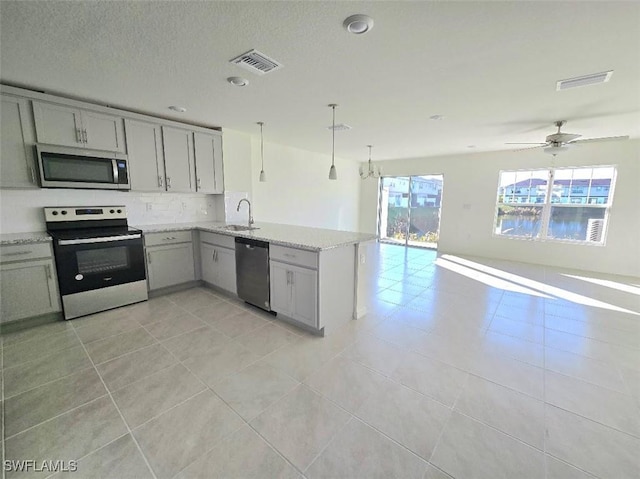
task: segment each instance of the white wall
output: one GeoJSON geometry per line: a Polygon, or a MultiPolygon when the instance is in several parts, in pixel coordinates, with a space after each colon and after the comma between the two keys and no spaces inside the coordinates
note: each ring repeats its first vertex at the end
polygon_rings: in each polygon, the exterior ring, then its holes
{"type": "Polygon", "coordinates": [[[335,162],[338,175],[338,179],[334,181],[328,179],[329,168],[331,164],[331,155],[316,153],[283,145],[265,142],[264,147],[266,182],[258,182],[261,162],[260,153],[260,136],[252,138],[252,166],[251,171],[254,218],[259,221],[342,230],[357,231],[359,227],[359,218],[360,180],[358,169],[360,163],[336,157],[335,162]]]}
{"type": "MultiPolygon", "coordinates": [[[[628,140],[578,145],[554,159],[539,150],[509,151],[381,162],[385,175],[444,174],[444,181],[439,252],[503,259],[631,276],[640,276],[640,140],[628,140]],[[610,211],[609,228],[605,246],[589,245],[574,245],[549,241],[544,242],[511,239],[492,236],[499,170],[541,168],[551,166],[552,159],[559,166],[616,165],[618,173],[613,204],[610,211]]],[[[378,184],[364,181],[360,199],[360,231],[376,233],[378,184]]]]}
{"type": "Polygon", "coordinates": [[[173,193],[150,193],[118,192],[98,190],[53,189],[14,190],[2,189],[0,193],[0,233],[10,233],[40,231],[46,230],[42,208],[46,206],[92,206],[123,205],[127,207],[129,224],[133,226],[138,225],[188,222],[197,221],[216,221],[214,195],[179,194],[173,193]],[[147,205],[151,205],[150,211],[147,205]]]}

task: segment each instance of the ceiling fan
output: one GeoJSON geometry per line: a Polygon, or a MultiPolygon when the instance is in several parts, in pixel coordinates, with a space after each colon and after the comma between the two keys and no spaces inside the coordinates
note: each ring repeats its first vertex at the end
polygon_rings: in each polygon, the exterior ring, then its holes
{"type": "Polygon", "coordinates": [[[537,145],[532,147],[523,149],[538,148],[542,148],[545,153],[550,154],[554,156],[569,149],[570,145],[581,143],[606,141],[619,140],[624,140],[630,138],[627,136],[603,137],[598,138],[580,139],[583,135],[561,132],[561,127],[566,124],[566,120],[561,120],[554,123],[558,129],[556,133],[547,136],[545,143],[504,143],[510,145],[537,145]]]}

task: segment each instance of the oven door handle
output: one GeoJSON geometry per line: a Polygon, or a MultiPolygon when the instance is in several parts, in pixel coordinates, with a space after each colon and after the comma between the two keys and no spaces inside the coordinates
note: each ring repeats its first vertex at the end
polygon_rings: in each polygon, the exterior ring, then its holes
{"type": "Polygon", "coordinates": [[[61,246],[69,245],[86,244],[100,243],[121,241],[141,238],[141,234],[134,234],[132,235],[122,235],[106,237],[101,237],[81,239],[65,240],[59,240],[58,243],[61,246]]]}

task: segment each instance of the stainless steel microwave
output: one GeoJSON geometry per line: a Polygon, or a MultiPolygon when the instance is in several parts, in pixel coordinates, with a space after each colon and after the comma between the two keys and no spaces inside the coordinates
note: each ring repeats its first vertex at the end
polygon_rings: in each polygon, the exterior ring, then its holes
{"type": "Polygon", "coordinates": [[[36,152],[41,186],[45,188],[70,188],[130,190],[130,183],[128,171],[127,156],[119,153],[52,145],[36,144],[36,152]]]}

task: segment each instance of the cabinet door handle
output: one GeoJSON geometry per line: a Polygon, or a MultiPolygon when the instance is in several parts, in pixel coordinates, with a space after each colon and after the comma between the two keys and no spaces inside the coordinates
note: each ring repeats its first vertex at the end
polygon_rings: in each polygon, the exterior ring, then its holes
{"type": "Polygon", "coordinates": [[[167,188],[171,188],[171,178],[167,176],[166,179],[167,188]]]}
{"type": "Polygon", "coordinates": [[[85,129],[83,129],[83,137],[84,143],[88,143],[88,137],[87,130],[85,129]]]}
{"type": "Polygon", "coordinates": [[[217,262],[218,258],[218,251],[216,250],[214,250],[213,259],[214,257],[214,262],[217,262]]]}
{"type": "Polygon", "coordinates": [[[152,263],[151,254],[149,253],[147,253],[148,264],[151,264],[152,263]]]}
{"type": "Polygon", "coordinates": [[[77,128],[76,131],[76,140],[78,143],[82,143],[83,141],[82,132],[80,128],[77,128]]]}
{"type": "Polygon", "coordinates": [[[284,253],[284,256],[287,257],[292,258],[296,258],[296,255],[294,254],[284,253]]]}
{"type": "Polygon", "coordinates": [[[47,264],[46,267],[46,271],[47,277],[48,279],[52,279],[52,273],[51,266],[47,264]]]}

